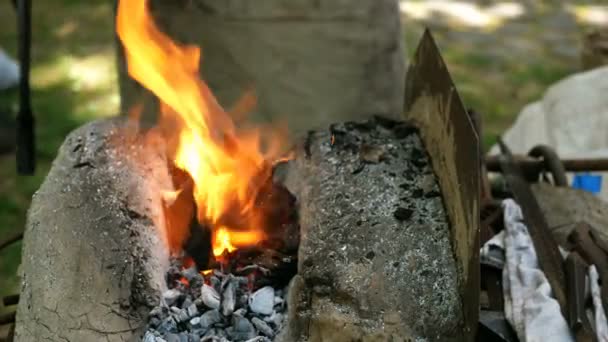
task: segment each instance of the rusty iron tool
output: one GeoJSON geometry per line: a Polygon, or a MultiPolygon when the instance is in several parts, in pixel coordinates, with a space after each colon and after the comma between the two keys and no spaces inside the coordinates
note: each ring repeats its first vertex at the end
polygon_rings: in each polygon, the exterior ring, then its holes
{"type": "Polygon", "coordinates": [[[436,174],[443,193],[451,199],[446,207],[446,211],[451,223],[452,248],[459,269],[458,280],[459,293],[465,303],[463,313],[462,340],[470,340],[478,327],[480,282],[479,271],[480,171],[479,139],[471,120],[463,104],[438,47],[429,30],[426,29],[410,62],[406,77],[404,103],[404,119],[412,122],[419,128],[421,137],[431,157],[431,164],[436,174]]]}
{"type": "Polygon", "coordinates": [[[601,290],[602,305],[603,305],[605,311],[608,312],[608,256],[593,240],[590,233],[591,229],[590,225],[585,222],[580,222],[568,237],[569,241],[575,245],[574,250],[580,254],[584,258],[587,263],[592,264],[596,267],[602,283],[601,290]]]}
{"type": "Polygon", "coordinates": [[[502,311],[481,310],[480,312],[478,333],[477,337],[477,341],[492,342],[513,342],[518,341],[517,337],[511,326],[507,321],[502,311]]]}
{"type": "Polygon", "coordinates": [[[14,295],[9,295],[4,297],[3,300],[3,305],[5,306],[9,306],[18,304],[19,298],[19,294],[12,294],[14,295]]]}
{"type": "Polygon", "coordinates": [[[523,215],[523,219],[527,227],[537,255],[540,268],[544,273],[547,278],[552,290],[553,294],[560,306],[563,316],[567,317],[567,300],[565,288],[565,275],[562,258],[557,244],[550,231],[545,217],[541,210],[537,201],[529,185],[525,180],[522,172],[518,164],[514,161],[513,156],[510,150],[499,137],[498,142],[502,153],[499,158],[502,171],[507,183],[513,194],[515,200],[521,208],[523,215]]]}
{"type": "Polygon", "coordinates": [[[586,292],[586,282],[588,265],[577,252],[571,252],[567,258],[565,264],[567,280],[568,302],[568,318],[569,325],[573,332],[577,342],[591,342],[596,340],[595,335],[592,329],[586,313],[586,305],[587,301],[586,292]]]}
{"type": "Polygon", "coordinates": [[[550,172],[553,178],[554,186],[567,187],[568,185],[568,180],[567,180],[565,168],[563,164],[555,150],[551,147],[546,145],[537,145],[531,149],[528,153],[529,156],[538,158],[542,158],[544,168],[550,172]]]}
{"type": "Polygon", "coordinates": [[[32,112],[30,94],[30,84],[29,80],[30,74],[31,23],[31,0],[18,0],[17,4],[19,39],[19,46],[18,51],[20,66],[19,105],[19,111],[17,117],[17,139],[16,154],[17,170],[19,174],[30,175],[34,174],[35,168],[35,135],[34,131],[35,121],[32,112]]]}
{"type": "MultiPolygon", "coordinates": [[[[600,158],[596,159],[562,159],[561,161],[564,167],[567,172],[601,171],[608,171],[608,158],[600,158]]],[[[515,162],[519,165],[526,174],[537,174],[545,169],[545,164],[543,160],[523,155],[515,155],[514,158],[515,162]]],[[[485,164],[489,172],[501,172],[500,164],[498,156],[489,156],[485,158],[485,164]]]]}
{"type": "Polygon", "coordinates": [[[600,247],[608,256],[608,241],[607,241],[601,237],[600,236],[598,233],[593,230],[590,230],[589,232],[591,236],[592,239],[598,247],[600,247]]]}

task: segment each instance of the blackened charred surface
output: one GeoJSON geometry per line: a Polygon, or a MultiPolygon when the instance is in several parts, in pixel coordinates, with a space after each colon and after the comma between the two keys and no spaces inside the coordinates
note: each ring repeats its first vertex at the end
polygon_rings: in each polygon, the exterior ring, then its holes
{"type": "Polygon", "coordinates": [[[296,158],[287,177],[288,188],[298,197],[301,232],[298,272],[304,283],[302,297],[311,296],[306,308],[292,318],[300,323],[289,324],[300,331],[289,331],[284,334],[311,340],[350,341],[360,339],[390,340],[425,338],[429,340],[450,340],[462,322],[462,303],[458,293],[457,268],[451,249],[449,227],[441,197],[433,196],[440,191],[426,153],[415,128],[404,123],[375,118],[364,122],[333,125],[330,131],[315,132],[310,139],[310,158],[296,158]],[[365,164],[364,168],[355,173],[361,166],[361,146],[371,146],[384,151],[384,157],[365,164]]]}
{"type": "Polygon", "coordinates": [[[208,269],[213,257],[211,252],[212,244],[211,230],[206,226],[199,224],[197,219],[194,217],[190,225],[189,236],[184,245],[184,250],[188,256],[190,256],[194,261],[197,267],[197,269],[202,270],[208,269]]]}

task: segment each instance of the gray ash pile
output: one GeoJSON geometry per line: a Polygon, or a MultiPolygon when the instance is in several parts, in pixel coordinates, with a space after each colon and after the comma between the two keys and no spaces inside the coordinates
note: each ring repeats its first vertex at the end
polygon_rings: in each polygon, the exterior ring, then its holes
{"type": "Polygon", "coordinates": [[[281,330],[286,316],[285,285],[281,283],[275,287],[269,285],[259,286],[271,271],[260,266],[249,265],[231,273],[224,273],[220,270],[198,272],[195,266],[184,269],[179,261],[174,261],[167,275],[167,281],[170,289],[164,292],[160,304],[151,311],[147,330],[143,338],[143,342],[163,342],[242,341],[270,341],[281,330]]]}

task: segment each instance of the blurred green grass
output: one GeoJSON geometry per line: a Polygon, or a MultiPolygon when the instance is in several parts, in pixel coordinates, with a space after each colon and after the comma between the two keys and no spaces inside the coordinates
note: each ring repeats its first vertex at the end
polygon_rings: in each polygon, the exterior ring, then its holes
{"type": "MultiPolygon", "coordinates": [[[[65,135],[77,126],[93,119],[114,114],[118,109],[117,87],[114,66],[112,0],[46,0],[33,3],[33,52],[32,95],[34,112],[36,116],[37,160],[37,173],[33,176],[18,176],[15,171],[15,163],[13,154],[0,156],[0,236],[23,229],[30,198],[42,182],[65,135]]],[[[513,35],[498,31],[480,34],[473,29],[466,30],[448,25],[430,25],[458,89],[467,107],[474,108],[483,114],[485,135],[483,139],[485,146],[490,146],[496,136],[510,124],[523,105],[540,97],[548,85],[579,69],[575,60],[553,55],[552,50],[537,42],[545,32],[540,22],[536,23],[535,17],[521,23],[524,33],[513,35]],[[509,42],[532,45],[531,53],[510,51],[509,42]]],[[[20,257],[20,243],[0,252],[0,295],[18,292],[17,269],[20,257]]],[[[4,23],[0,35],[0,46],[16,57],[16,33],[15,28],[16,18],[9,1],[0,1],[0,22],[4,23]]],[[[407,47],[411,56],[424,27],[429,22],[405,19],[407,47]]],[[[4,106],[16,111],[17,92],[0,92],[0,109],[4,106]]],[[[580,32],[566,26],[563,38],[571,45],[580,32]]],[[[557,2],[546,2],[548,7],[541,10],[562,5],[557,2]]]]}
{"type": "MultiPolygon", "coordinates": [[[[34,176],[17,176],[14,154],[0,155],[0,236],[3,237],[23,229],[27,210],[32,194],[37,190],[44,178],[64,137],[77,126],[96,118],[116,113],[118,107],[113,62],[112,3],[104,0],[73,1],[61,0],[46,0],[42,2],[33,2],[32,24],[32,98],[33,110],[36,117],[37,168],[34,176]]],[[[18,280],[16,276],[19,266],[21,242],[14,244],[0,252],[0,296],[18,292],[18,280]]],[[[16,15],[9,1],[0,1],[0,21],[2,25],[0,32],[0,47],[13,57],[17,56],[16,15]]],[[[0,92],[0,108],[6,109],[2,115],[15,116],[17,109],[18,91],[14,89],[0,92]]]]}

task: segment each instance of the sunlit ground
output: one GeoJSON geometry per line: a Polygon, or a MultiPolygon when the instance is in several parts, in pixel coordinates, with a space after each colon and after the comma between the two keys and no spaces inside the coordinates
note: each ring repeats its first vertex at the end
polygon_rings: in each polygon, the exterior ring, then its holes
{"type": "MultiPolygon", "coordinates": [[[[557,1],[532,0],[508,2],[488,1],[402,1],[401,11],[405,23],[407,49],[412,53],[425,25],[429,26],[435,35],[465,103],[483,113],[487,130],[486,143],[507,126],[524,104],[538,98],[548,85],[565,76],[579,70],[580,37],[586,28],[608,24],[608,7],[601,1],[568,1],[566,6],[557,1]]],[[[34,111],[37,119],[38,169],[34,177],[16,176],[13,155],[0,156],[0,235],[23,229],[26,211],[32,194],[36,190],[47,172],[59,146],[68,132],[87,121],[117,113],[118,105],[116,78],[114,67],[112,0],[45,0],[34,1],[33,18],[33,65],[32,78],[34,111]]],[[[17,244],[0,252],[0,296],[18,290],[16,275],[21,245],[17,244]]],[[[9,1],[0,1],[0,45],[15,57],[16,45],[15,16],[9,1]]],[[[0,93],[0,108],[16,109],[16,91],[0,93]]]]}
{"type": "Polygon", "coordinates": [[[433,1],[401,1],[401,10],[406,26],[406,39],[409,51],[413,51],[424,26],[430,27],[435,36],[454,79],[466,105],[483,113],[485,126],[484,142],[487,147],[511,122],[524,105],[539,98],[549,85],[565,76],[581,70],[580,58],[582,37],[586,30],[608,24],[608,4],[605,0],[585,1],[552,1],[542,0],[496,1],[492,0],[462,1],[437,0],[433,1]]]}

